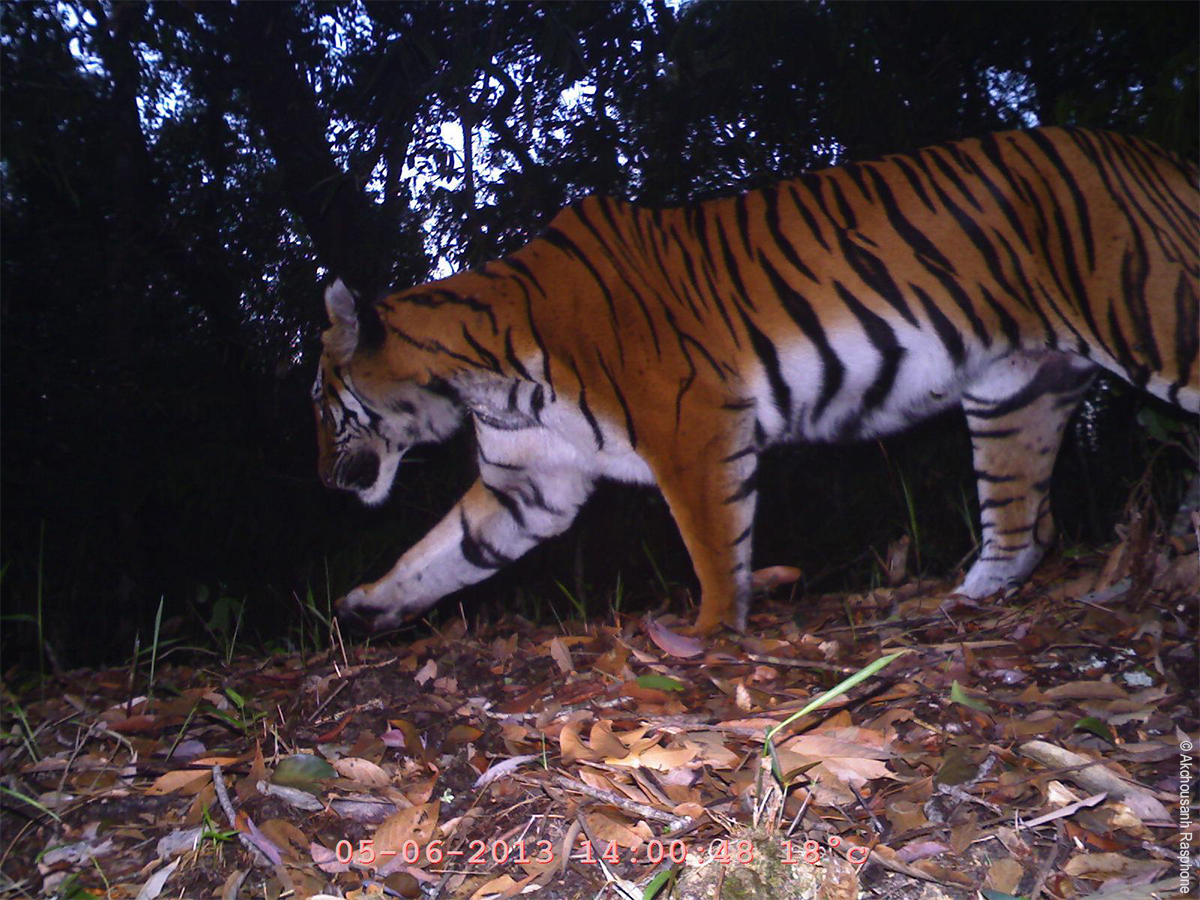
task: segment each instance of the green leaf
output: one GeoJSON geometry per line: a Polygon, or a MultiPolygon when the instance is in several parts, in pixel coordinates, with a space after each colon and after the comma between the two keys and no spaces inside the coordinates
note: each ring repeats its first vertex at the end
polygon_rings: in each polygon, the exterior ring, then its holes
{"type": "Polygon", "coordinates": [[[1090,732],[1111,744],[1115,745],[1116,743],[1114,735],[1106,723],[1094,716],[1087,716],[1078,720],[1073,727],[1076,730],[1081,730],[1090,732]]]}
{"type": "Polygon", "coordinates": [[[313,783],[325,779],[335,777],[336,773],[330,764],[321,757],[311,754],[297,754],[286,758],[278,764],[271,778],[272,783],[304,789],[311,787],[313,783]]]}
{"type": "Polygon", "coordinates": [[[1150,437],[1159,442],[1166,442],[1171,439],[1168,431],[1169,421],[1152,409],[1145,407],[1138,414],[1137,419],[1146,430],[1150,437]]]}
{"type": "Polygon", "coordinates": [[[677,876],[677,871],[675,867],[670,868],[670,869],[660,872],[646,884],[642,896],[643,900],[653,900],[662,892],[664,888],[674,883],[677,876]]]}
{"type": "MultiPolygon", "coordinates": [[[[815,698],[803,707],[769,730],[766,736],[766,743],[769,745],[775,734],[791,723],[826,704],[872,676],[898,658],[909,651],[902,650],[876,660],[844,679],[828,691],[815,698]]],[[[768,751],[764,745],[764,756],[768,751]]]]}
{"type": "Polygon", "coordinates": [[[940,785],[954,785],[965,784],[973,780],[979,772],[979,765],[966,750],[961,747],[949,747],[944,754],[942,763],[934,777],[934,783],[940,785]]]}
{"type": "Polygon", "coordinates": [[[950,698],[953,702],[961,704],[980,711],[989,713],[993,710],[987,703],[968,694],[962,686],[955,680],[951,687],[950,698]]]}
{"type": "Polygon", "coordinates": [[[637,677],[636,682],[639,686],[646,688],[667,691],[683,691],[685,686],[679,681],[670,677],[657,674],[648,674],[637,677]]]}

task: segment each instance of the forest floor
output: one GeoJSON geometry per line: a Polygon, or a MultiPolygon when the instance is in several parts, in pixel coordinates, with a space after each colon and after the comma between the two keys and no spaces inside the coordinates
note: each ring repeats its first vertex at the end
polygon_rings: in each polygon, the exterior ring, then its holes
{"type": "Polygon", "coordinates": [[[1148,898],[1174,894],[1189,876],[1190,804],[1198,730],[1197,591],[1200,569],[1194,537],[1166,540],[1130,518],[1111,549],[1046,563],[1020,592],[1000,603],[946,601],[947,584],[908,582],[862,594],[787,598],[788,585],[755,600],[747,632],[698,641],[684,635],[685,618],[617,615],[606,622],[535,624],[509,617],[481,627],[462,621],[417,639],[353,643],[339,639],[317,655],[238,656],[188,667],[168,659],[130,688],[129,670],[72,671],[15,693],[7,672],[0,754],[4,775],[0,894],[15,897],[500,897],[927,898],[1148,898]],[[874,661],[900,652],[890,663],[767,738],[766,731],[874,661]]]}

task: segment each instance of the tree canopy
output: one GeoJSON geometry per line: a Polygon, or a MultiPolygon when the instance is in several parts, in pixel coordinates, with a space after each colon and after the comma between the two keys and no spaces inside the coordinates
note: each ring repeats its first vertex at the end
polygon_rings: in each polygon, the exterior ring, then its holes
{"type": "MultiPolygon", "coordinates": [[[[1181,3],[747,3],[720,2],[148,4],[64,0],[0,5],[0,161],[2,225],[3,583],[6,613],[41,615],[49,642],[72,657],[113,655],[165,597],[168,611],[208,621],[205,599],[219,592],[252,599],[264,635],[308,593],[336,593],[380,569],[450,503],[465,474],[462,459],[413,465],[387,508],[365,511],[319,487],[307,393],[322,319],[321,282],[336,274],[367,291],[403,287],[512,251],[567,202],[595,191],[657,206],[734,192],[812,168],[999,129],[1054,123],[1101,126],[1149,137],[1190,158],[1197,156],[1199,6],[1181,3]]],[[[539,557],[551,580],[584,580],[572,543],[560,542],[539,557]]],[[[644,566],[641,533],[610,552],[644,566]]],[[[32,638],[32,625],[5,629],[6,650],[32,638]]],[[[489,590],[518,590],[522,571],[489,590]]]]}

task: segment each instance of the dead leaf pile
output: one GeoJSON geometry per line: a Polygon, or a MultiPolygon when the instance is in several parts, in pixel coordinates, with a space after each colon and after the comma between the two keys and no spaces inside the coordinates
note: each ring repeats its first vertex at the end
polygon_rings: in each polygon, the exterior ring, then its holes
{"type": "MultiPolygon", "coordinates": [[[[318,657],[243,657],[226,668],[162,667],[133,694],[125,671],[79,671],[17,691],[6,675],[3,727],[3,893],[113,897],[541,897],[657,896],[740,896],[848,898],[875,891],[910,897],[985,891],[1024,897],[1076,898],[1104,890],[1142,897],[1179,877],[1181,770],[1198,733],[1196,615],[1195,547],[1167,546],[1138,536],[1093,565],[1060,563],[1003,605],[947,602],[944,585],[907,584],[867,593],[756,603],[747,633],[698,642],[672,616],[559,626],[513,620],[470,628],[462,622],[408,643],[337,648],[318,657]],[[763,761],[765,732],[852,672],[898,649],[908,652],[884,671],[781,731],[763,761]],[[771,784],[781,804],[773,821],[762,822],[771,784]]],[[[772,570],[759,583],[790,590],[791,570],[772,570]]]]}

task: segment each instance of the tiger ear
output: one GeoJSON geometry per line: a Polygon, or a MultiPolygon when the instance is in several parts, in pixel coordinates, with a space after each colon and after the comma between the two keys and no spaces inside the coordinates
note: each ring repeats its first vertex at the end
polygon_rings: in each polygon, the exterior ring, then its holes
{"type": "Polygon", "coordinates": [[[323,336],[325,347],[336,357],[345,361],[352,355],[358,344],[359,328],[356,297],[339,277],[325,292],[325,304],[331,327],[323,336]]]}

